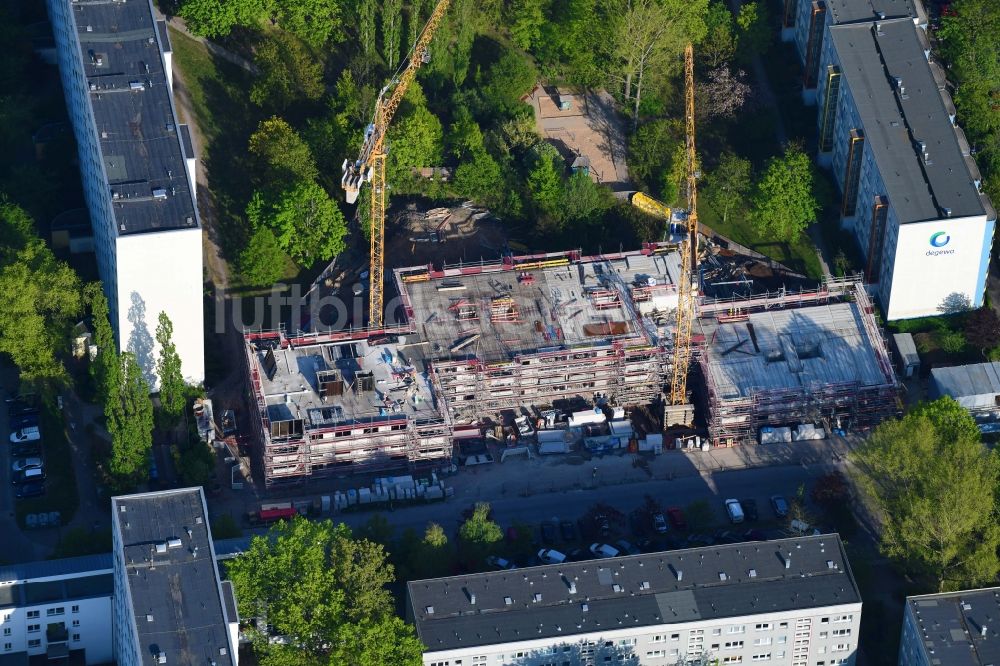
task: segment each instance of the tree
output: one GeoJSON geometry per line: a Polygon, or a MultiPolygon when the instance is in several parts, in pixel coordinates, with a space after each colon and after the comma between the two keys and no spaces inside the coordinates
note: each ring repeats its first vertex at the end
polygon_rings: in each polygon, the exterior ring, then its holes
{"type": "Polygon", "coordinates": [[[724,153],[720,158],[719,164],[708,179],[710,186],[710,199],[715,207],[721,210],[723,223],[727,223],[728,215],[733,208],[743,208],[752,183],[751,178],[751,166],[750,161],[731,153],[724,153]]]}
{"type": "Polygon", "coordinates": [[[804,151],[798,146],[789,146],[783,155],[772,158],[768,163],[764,173],[756,188],[752,203],[751,222],[760,234],[788,242],[797,238],[808,225],[814,221],[819,205],[812,193],[813,179],[811,162],[804,151]]]}
{"type": "Polygon", "coordinates": [[[274,14],[280,26],[315,48],[321,48],[330,41],[339,42],[343,39],[341,13],[341,3],[337,0],[274,0],[274,14]]]}
{"type": "Polygon", "coordinates": [[[249,138],[248,151],[257,161],[256,180],[260,185],[275,188],[281,188],[300,180],[314,180],[320,175],[309,147],[289,124],[281,118],[275,116],[260,122],[257,130],[249,138]]]}
{"type": "Polygon", "coordinates": [[[387,163],[387,175],[391,184],[413,179],[412,169],[438,165],[442,158],[443,132],[441,123],[437,116],[427,109],[423,102],[412,106],[408,112],[395,120],[388,130],[387,142],[390,148],[387,163]]]}
{"type": "Polygon", "coordinates": [[[159,400],[164,422],[170,426],[176,425],[183,415],[185,404],[185,384],[181,368],[181,361],[172,338],[173,330],[173,325],[166,313],[161,311],[158,316],[158,324],[155,335],[157,343],[160,348],[157,363],[157,375],[160,381],[159,392],[159,400]]]}
{"type": "Polygon", "coordinates": [[[632,136],[629,142],[629,159],[628,163],[630,176],[637,179],[649,191],[661,196],[660,187],[665,181],[665,174],[670,170],[673,157],[677,152],[678,146],[684,149],[683,124],[676,120],[658,120],[643,123],[632,136]]]}
{"type": "Polygon", "coordinates": [[[345,249],[344,238],[347,231],[346,222],[340,210],[321,186],[313,181],[301,181],[278,194],[274,199],[269,199],[257,192],[248,206],[247,214],[254,229],[267,228],[272,231],[279,246],[301,266],[306,267],[319,260],[328,260],[345,249]]]}
{"type": "Polygon", "coordinates": [[[112,386],[105,407],[107,429],[112,438],[110,472],[118,489],[123,490],[132,488],[148,479],[149,457],[152,445],[153,409],[149,386],[133,353],[125,352],[120,355],[120,381],[117,386],[112,386]]]}
{"type": "Polygon", "coordinates": [[[262,287],[273,285],[283,276],[286,256],[271,229],[267,227],[261,226],[254,230],[246,246],[240,253],[237,260],[237,267],[244,281],[251,286],[262,287]]]}
{"type": "Polygon", "coordinates": [[[455,112],[453,121],[449,128],[446,140],[448,152],[458,160],[462,160],[484,149],[484,139],[480,127],[466,106],[459,106],[455,112]]]}
{"type": "Polygon", "coordinates": [[[561,208],[561,215],[566,221],[580,222],[591,224],[595,222],[606,212],[615,205],[614,194],[606,187],[594,182],[589,175],[582,172],[578,172],[571,175],[566,181],[563,194],[563,202],[561,208]]]}
{"type": "Polygon", "coordinates": [[[616,10],[612,15],[613,31],[611,38],[616,73],[622,82],[623,98],[634,102],[633,117],[634,128],[638,126],[639,112],[643,89],[648,75],[662,73],[678,65],[679,57],[688,42],[699,43],[707,32],[705,21],[709,0],[618,0],[616,10]]]}
{"type": "Polygon", "coordinates": [[[280,31],[269,33],[255,50],[255,61],[260,70],[260,75],[255,79],[250,91],[250,99],[256,105],[274,111],[281,111],[298,102],[318,100],[324,94],[323,73],[323,63],[318,60],[293,36],[280,31]]]}
{"type": "Polygon", "coordinates": [[[537,80],[537,72],[529,59],[511,49],[506,49],[496,62],[492,65],[486,77],[485,84],[480,87],[480,92],[488,110],[495,114],[504,113],[513,106],[520,104],[521,97],[533,88],[537,80]]]}
{"type": "Polygon", "coordinates": [[[271,5],[270,0],[182,0],[179,15],[184,18],[187,26],[196,35],[210,38],[223,37],[229,34],[234,26],[250,26],[256,23],[269,13],[271,5]]]}
{"type": "Polygon", "coordinates": [[[1000,317],[992,307],[985,306],[971,312],[966,319],[965,328],[965,337],[969,344],[980,349],[985,357],[988,350],[1000,345],[1000,317]]]}
{"type": "Polygon", "coordinates": [[[118,390],[121,382],[121,366],[113,331],[109,318],[109,306],[100,283],[89,283],[85,289],[85,298],[91,312],[94,344],[97,350],[96,358],[90,367],[96,385],[99,402],[107,405],[111,395],[118,390]]]}
{"type": "Polygon", "coordinates": [[[772,37],[767,12],[767,8],[765,4],[754,1],[742,5],[736,18],[739,48],[744,58],[762,54],[769,48],[772,37]]]}
{"type": "Polygon", "coordinates": [[[438,549],[443,548],[448,544],[448,538],[442,527],[438,523],[431,522],[427,526],[423,540],[424,544],[432,548],[438,549]]]}
{"type": "Polygon", "coordinates": [[[704,83],[700,83],[696,88],[699,97],[697,108],[702,118],[720,117],[725,118],[732,118],[747,104],[752,94],[752,88],[746,81],[746,73],[739,69],[735,74],[726,66],[721,66],[708,72],[704,83]]]}
{"type": "Polygon", "coordinates": [[[377,0],[360,0],[357,4],[357,22],[362,54],[369,63],[375,56],[376,42],[376,24],[377,4],[377,0]]]}
{"type": "Polygon", "coordinates": [[[24,210],[0,196],[0,353],[7,354],[18,368],[22,382],[40,388],[57,386],[66,382],[68,377],[58,355],[67,349],[70,328],[83,309],[79,277],[64,262],[57,260],[45,243],[35,234],[33,222],[24,210]]]}
{"type": "Polygon", "coordinates": [[[563,161],[557,150],[548,143],[541,143],[536,147],[533,163],[527,178],[527,185],[533,202],[537,209],[546,214],[556,216],[558,212],[559,206],[564,202],[563,185],[563,161]]]}
{"type": "Polygon", "coordinates": [[[394,568],[388,561],[383,546],[364,539],[354,539],[348,526],[327,521],[315,522],[297,517],[290,522],[280,522],[265,536],[254,536],[247,552],[227,564],[228,572],[235,588],[241,617],[258,619],[247,631],[263,666],[294,664],[346,664],[365,666],[387,663],[408,665],[421,663],[421,646],[414,636],[413,629],[394,616],[392,599],[385,587],[394,581],[394,568]],[[276,645],[269,640],[268,625],[277,634],[290,638],[288,645],[276,645]]]}
{"type": "Polygon", "coordinates": [[[698,50],[698,60],[710,69],[715,69],[728,64],[733,58],[736,52],[737,42],[734,32],[734,24],[733,15],[721,0],[711,0],[705,20],[706,24],[706,37],[698,50]]]}
{"type": "Polygon", "coordinates": [[[402,30],[402,18],[401,14],[402,0],[383,0],[381,11],[382,34],[383,40],[383,55],[389,72],[394,72],[399,62],[402,30]]]}
{"type": "Polygon", "coordinates": [[[996,491],[1000,469],[996,453],[983,448],[975,421],[964,408],[948,396],[919,406],[902,418],[881,424],[850,457],[858,469],[856,477],[882,520],[881,549],[909,575],[931,583],[938,591],[978,587],[994,580],[1000,570],[997,549],[1000,544],[1000,525],[997,521],[996,491]]]}
{"type": "Polygon", "coordinates": [[[455,188],[459,195],[479,202],[489,207],[493,207],[498,204],[503,193],[504,180],[502,170],[500,166],[489,153],[482,149],[474,153],[470,159],[466,158],[456,169],[453,181],[455,188]]]}
{"type": "Polygon", "coordinates": [[[942,19],[941,28],[937,34],[943,46],[943,53],[949,65],[949,76],[955,78],[958,83],[954,98],[965,128],[975,143],[1000,131],[1000,115],[996,107],[996,92],[1000,87],[1000,62],[995,55],[1000,49],[1000,6],[990,0],[958,0],[950,5],[952,11],[942,19]]]}
{"type": "Polygon", "coordinates": [[[512,42],[521,49],[527,50],[538,43],[542,34],[542,29],[546,21],[544,0],[511,0],[508,4],[505,19],[512,42]]]}
{"type": "Polygon", "coordinates": [[[503,533],[499,525],[490,518],[491,508],[488,502],[477,502],[473,510],[472,515],[463,522],[459,530],[459,536],[462,541],[468,544],[479,544],[490,545],[503,539],[503,533]]]}

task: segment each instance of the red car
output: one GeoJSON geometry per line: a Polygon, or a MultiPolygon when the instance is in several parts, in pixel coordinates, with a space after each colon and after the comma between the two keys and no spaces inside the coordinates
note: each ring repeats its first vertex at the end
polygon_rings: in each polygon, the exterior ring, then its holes
{"type": "Polygon", "coordinates": [[[682,529],[687,529],[687,524],[683,513],[681,509],[677,507],[671,507],[666,510],[668,519],[675,529],[684,530],[682,529]]]}

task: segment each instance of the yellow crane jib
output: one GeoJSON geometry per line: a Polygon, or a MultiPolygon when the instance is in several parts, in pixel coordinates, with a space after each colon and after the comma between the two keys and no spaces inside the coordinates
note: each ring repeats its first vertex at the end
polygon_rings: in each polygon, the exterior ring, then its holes
{"type": "Polygon", "coordinates": [[[672,212],[670,207],[642,192],[636,192],[631,199],[631,204],[638,209],[649,215],[665,219],[670,220],[672,212]]]}
{"type": "Polygon", "coordinates": [[[369,328],[382,329],[384,322],[383,300],[385,203],[386,191],[385,166],[386,155],[385,138],[388,127],[402,99],[420,67],[429,60],[429,46],[452,0],[439,0],[403,65],[380,92],[376,101],[373,119],[366,130],[364,143],[357,159],[352,162],[346,158],[342,167],[344,172],[341,183],[348,203],[356,202],[363,184],[370,181],[372,187],[371,206],[371,257],[369,301],[369,328]]]}

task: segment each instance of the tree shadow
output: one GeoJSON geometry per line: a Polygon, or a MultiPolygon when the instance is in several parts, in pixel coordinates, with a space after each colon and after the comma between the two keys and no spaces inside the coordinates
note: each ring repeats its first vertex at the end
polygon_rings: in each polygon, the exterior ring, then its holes
{"type": "Polygon", "coordinates": [[[126,347],[129,352],[133,354],[142,371],[145,380],[151,387],[156,385],[154,346],[154,340],[146,321],[146,304],[138,292],[134,291],[130,294],[131,304],[127,313],[127,318],[132,327],[126,347]]]}

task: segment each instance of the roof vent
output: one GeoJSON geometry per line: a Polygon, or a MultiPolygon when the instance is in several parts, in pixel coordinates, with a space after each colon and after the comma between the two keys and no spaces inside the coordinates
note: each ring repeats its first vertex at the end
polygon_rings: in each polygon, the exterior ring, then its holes
{"type": "Polygon", "coordinates": [[[581,611],[584,612],[588,612],[589,610],[589,606],[587,603],[583,603],[582,605],[581,603],[581,611]]]}
{"type": "Polygon", "coordinates": [[[157,663],[159,664],[163,664],[167,663],[167,658],[165,653],[161,651],[161,652],[158,653],[157,658],[157,663]]]}
{"type": "Polygon", "coordinates": [[[157,188],[152,191],[153,198],[158,199],[167,199],[167,190],[164,188],[157,188]]]}
{"type": "Polygon", "coordinates": [[[726,581],[728,578],[727,574],[724,572],[719,572],[719,580],[722,581],[726,581]]]}
{"type": "Polygon", "coordinates": [[[513,599],[509,596],[505,596],[504,599],[504,604],[508,606],[513,605],[513,599]]]}
{"type": "Polygon", "coordinates": [[[541,593],[534,593],[533,596],[533,602],[536,603],[541,601],[542,597],[541,593]]]}
{"type": "Polygon", "coordinates": [[[148,623],[152,623],[154,620],[154,616],[151,614],[147,614],[146,616],[146,620],[148,623]]]}
{"type": "Polygon", "coordinates": [[[203,523],[203,519],[201,516],[197,516],[195,519],[195,523],[197,524],[201,524],[203,523]]]}
{"type": "Polygon", "coordinates": [[[679,569],[678,568],[675,572],[676,576],[676,580],[679,582],[682,581],[683,577],[683,571],[679,569]]]}
{"type": "Polygon", "coordinates": [[[965,611],[970,611],[973,609],[972,608],[971,604],[966,601],[963,601],[961,605],[962,609],[965,611]]]}
{"type": "Polygon", "coordinates": [[[144,83],[140,81],[131,81],[129,84],[130,90],[135,91],[141,91],[145,89],[144,83]]]}
{"type": "Polygon", "coordinates": [[[182,545],[182,541],[178,538],[172,538],[167,541],[167,546],[172,549],[175,548],[180,548],[182,545]]]}
{"type": "Polygon", "coordinates": [[[878,14],[877,15],[880,20],[884,20],[886,17],[886,16],[885,12],[881,11],[880,11],[876,13],[878,14]]]}
{"type": "Polygon", "coordinates": [[[163,554],[167,552],[167,544],[162,542],[156,544],[155,548],[155,552],[159,554],[163,554]]]}
{"type": "Polygon", "coordinates": [[[945,217],[951,217],[952,213],[952,209],[947,207],[942,208],[942,210],[945,217]]]}
{"type": "Polygon", "coordinates": [[[984,624],[980,629],[980,634],[982,638],[986,638],[987,636],[987,628],[984,624]]]}
{"type": "Polygon", "coordinates": [[[432,606],[426,606],[425,609],[425,613],[429,615],[433,615],[434,613],[434,607],[432,606]]]}
{"type": "Polygon", "coordinates": [[[786,570],[791,568],[791,555],[792,554],[788,553],[783,557],[784,566],[786,570]]]}
{"type": "Polygon", "coordinates": [[[620,584],[614,583],[616,584],[613,584],[612,588],[614,592],[622,592],[623,590],[622,586],[620,584]]]}
{"type": "Polygon", "coordinates": [[[835,564],[833,560],[827,560],[826,565],[827,563],[827,567],[830,571],[836,568],[835,564]]]}
{"type": "Polygon", "coordinates": [[[225,647],[221,647],[220,646],[219,651],[220,656],[223,656],[227,654],[227,648],[225,647]]]}
{"type": "Polygon", "coordinates": [[[126,507],[123,503],[123,505],[120,505],[120,511],[121,513],[125,513],[126,511],[126,507]]]}
{"type": "Polygon", "coordinates": [[[649,581],[642,581],[640,584],[640,590],[646,590],[650,589],[650,585],[649,581]]]}
{"type": "Polygon", "coordinates": [[[568,581],[568,590],[570,594],[575,594],[577,591],[576,585],[574,581],[568,581]]]}
{"type": "Polygon", "coordinates": [[[748,573],[749,577],[751,578],[755,578],[757,577],[757,573],[756,569],[751,568],[748,573]]]}

